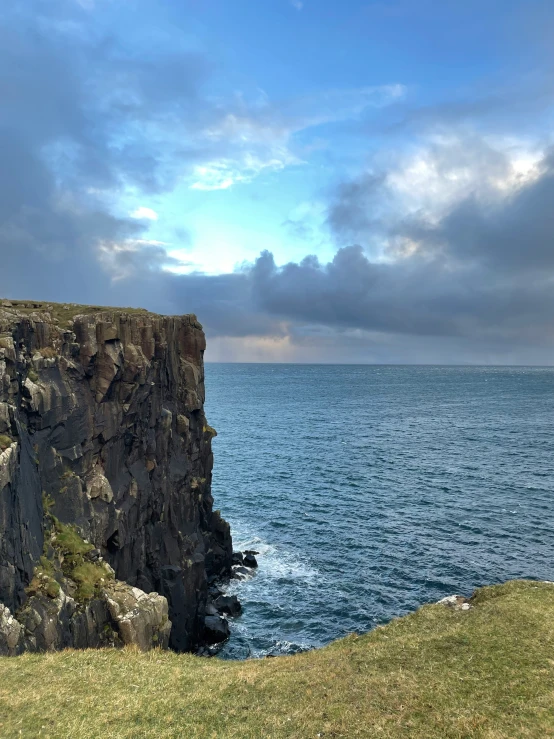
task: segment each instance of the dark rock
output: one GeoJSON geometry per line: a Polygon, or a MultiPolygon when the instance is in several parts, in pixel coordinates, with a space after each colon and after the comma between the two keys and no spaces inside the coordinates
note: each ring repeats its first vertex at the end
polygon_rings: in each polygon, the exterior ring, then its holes
{"type": "Polygon", "coordinates": [[[243,563],[243,556],[242,552],[233,552],[232,559],[232,564],[235,565],[242,565],[243,563]]]}
{"type": "Polygon", "coordinates": [[[205,612],[206,616],[213,616],[218,615],[218,608],[212,603],[208,603],[206,606],[205,612]]]}
{"type": "Polygon", "coordinates": [[[236,617],[242,613],[242,607],[237,597],[233,595],[230,596],[226,595],[222,595],[216,600],[214,605],[220,613],[224,613],[236,617]]]}
{"type": "Polygon", "coordinates": [[[244,553],[246,555],[254,555],[254,556],[259,554],[259,552],[255,550],[244,550],[243,554],[244,553]]]}
{"type": "MultiPolygon", "coordinates": [[[[0,599],[16,620],[28,604],[27,590],[43,550],[45,523],[43,500],[60,522],[73,524],[94,548],[88,555],[90,561],[105,560],[114,570],[117,579],[147,592],[152,590],[168,598],[172,648],[192,651],[203,642],[208,580],[231,576],[232,548],[229,526],[213,508],[211,485],[213,458],[204,411],[204,333],[194,316],[166,316],[110,310],[76,316],[62,330],[48,313],[22,314],[16,304],[0,309],[0,427],[15,442],[0,454],[0,599]]],[[[46,648],[59,648],[91,641],[91,629],[99,628],[99,612],[82,613],[77,620],[60,607],[55,614],[52,597],[33,605],[38,619],[43,613],[51,631],[34,641],[46,648]]],[[[10,620],[10,644],[14,629],[10,620]]],[[[37,618],[29,616],[30,628],[37,618]]]]}
{"type": "Polygon", "coordinates": [[[208,594],[212,600],[216,600],[219,596],[223,594],[223,590],[220,587],[213,585],[208,588],[208,594]]]}
{"type": "Polygon", "coordinates": [[[205,626],[204,635],[204,639],[207,644],[216,644],[224,641],[230,637],[230,629],[227,620],[218,615],[216,616],[207,616],[204,622],[205,626]]]}
{"type": "Polygon", "coordinates": [[[256,568],[258,567],[258,563],[255,556],[252,554],[246,554],[244,557],[244,566],[250,568],[256,568]]]}

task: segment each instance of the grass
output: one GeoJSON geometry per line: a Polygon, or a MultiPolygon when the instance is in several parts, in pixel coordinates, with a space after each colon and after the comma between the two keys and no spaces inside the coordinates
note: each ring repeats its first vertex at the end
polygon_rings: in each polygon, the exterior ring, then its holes
{"type": "Polygon", "coordinates": [[[86,554],[94,548],[93,545],[83,540],[75,529],[69,525],[63,524],[56,520],[55,523],[55,538],[52,542],[56,549],[60,550],[64,556],[73,557],[86,554]]]}
{"type": "Polygon", "coordinates": [[[53,347],[48,346],[44,347],[43,347],[38,350],[40,355],[44,358],[48,358],[50,359],[54,358],[58,355],[56,351],[53,347]]]}
{"type": "Polygon", "coordinates": [[[34,571],[32,580],[26,590],[28,595],[34,595],[41,592],[55,599],[61,590],[58,580],[63,581],[63,577],[69,578],[75,585],[74,599],[79,603],[84,603],[98,595],[101,589],[108,581],[113,579],[113,573],[101,562],[92,562],[86,559],[86,555],[93,549],[93,545],[83,540],[76,529],[69,525],[63,524],[50,512],[54,502],[49,496],[43,495],[43,507],[49,524],[48,535],[45,540],[44,553],[34,571]]]}
{"type": "Polygon", "coordinates": [[[480,590],[470,611],[455,611],[441,605],[428,606],[361,637],[352,635],[325,648],[293,656],[240,662],[228,662],[158,651],[145,654],[130,650],[74,651],[0,659],[0,736],[6,739],[13,737],[49,737],[53,739],[158,739],[184,737],[188,739],[343,738],[365,737],[424,739],[524,739],[554,736],[554,585],[517,581],[480,590]]]}
{"type": "Polygon", "coordinates": [[[113,575],[102,562],[91,562],[85,559],[85,555],[93,549],[93,545],[83,540],[79,534],[72,526],[63,524],[51,515],[54,531],[54,535],[51,540],[51,544],[60,556],[62,573],[78,585],[73,596],[77,602],[84,602],[94,597],[108,580],[113,579],[113,575]]]}
{"type": "MultiPolygon", "coordinates": [[[[75,316],[83,314],[89,315],[102,312],[136,314],[143,315],[159,315],[142,308],[120,307],[99,306],[70,303],[55,303],[48,301],[24,300],[9,300],[15,310],[27,316],[32,313],[48,312],[52,318],[57,319],[62,326],[72,323],[75,316]]],[[[0,304],[0,310],[4,309],[0,304]]],[[[8,307],[3,310],[10,310],[8,307]]]]}
{"type": "Polygon", "coordinates": [[[73,596],[77,602],[84,603],[97,595],[102,587],[113,578],[113,573],[101,562],[91,562],[86,559],[86,554],[94,549],[93,545],[83,540],[76,529],[69,525],[63,524],[50,512],[53,502],[49,496],[43,496],[43,505],[50,524],[50,538],[45,543],[45,551],[51,546],[56,558],[52,560],[45,555],[41,557],[27,592],[31,595],[41,589],[50,597],[55,598],[59,592],[58,583],[54,580],[55,574],[61,570],[62,574],[74,582],[77,586],[73,596]]]}
{"type": "Polygon", "coordinates": [[[203,433],[207,435],[212,439],[216,437],[217,435],[217,431],[211,426],[207,424],[203,426],[203,433]]]}
{"type": "Polygon", "coordinates": [[[12,438],[6,435],[2,434],[0,434],[0,451],[3,451],[9,447],[13,442],[12,438]]]}

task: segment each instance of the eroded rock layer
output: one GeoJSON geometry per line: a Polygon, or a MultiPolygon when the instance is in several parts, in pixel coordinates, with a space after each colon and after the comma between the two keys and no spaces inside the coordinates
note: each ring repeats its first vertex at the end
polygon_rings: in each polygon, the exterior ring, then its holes
{"type": "MultiPolygon", "coordinates": [[[[115,578],[135,590],[123,601],[153,592],[168,599],[169,609],[164,622],[161,604],[148,603],[162,615],[150,630],[165,639],[167,615],[172,624],[169,645],[178,650],[192,650],[203,642],[208,580],[230,573],[232,552],[229,528],[214,508],[210,490],[212,463],[211,440],[214,433],[204,415],[203,331],[194,316],[158,316],[142,311],[82,309],[72,306],[38,306],[0,303],[0,601],[5,607],[0,616],[4,621],[29,612],[31,598],[40,598],[43,607],[53,613],[57,609],[92,624],[81,641],[96,641],[94,621],[102,621],[101,629],[108,633],[107,624],[122,633],[109,593],[97,589],[84,603],[68,604],[62,598],[71,598],[60,573],[61,593],[30,593],[30,585],[49,547],[48,518],[73,528],[115,572],[115,578]]],[[[62,635],[54,640],[56,648],[74,644],[62,635]]],[[[10,622],[11,642],[17,628],[10,622]]],[[[132,630],[126,622],[124,628],[129,635],[132,630]]]]}

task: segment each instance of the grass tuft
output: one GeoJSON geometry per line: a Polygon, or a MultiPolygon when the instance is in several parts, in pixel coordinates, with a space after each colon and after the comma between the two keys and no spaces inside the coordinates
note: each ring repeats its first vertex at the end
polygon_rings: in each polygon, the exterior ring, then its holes
{"type": "Polygon", "coordinates": [[[83,540],[76,530],[71,526],[55,521],[55,533],[52,542],[53,546],[66,556],[81,556],[87,553],[93,549],[93,545],[83,540]]]}
{"type": "Polygon", "coordinates": [[[72,568],[70,576],[77,584],[77,590],[75,594],[75,599],[80,602],[88,600],[93,598],[110,577],[109,573],[103,565],[90,562],[82,562],[72,568]]]}
{"type": "Polygon", "coordinates": [[[13,442],[12,438],[7,435],[1,434],[0,437],[0,451],[3,451],[9,447],[13,442]]]}

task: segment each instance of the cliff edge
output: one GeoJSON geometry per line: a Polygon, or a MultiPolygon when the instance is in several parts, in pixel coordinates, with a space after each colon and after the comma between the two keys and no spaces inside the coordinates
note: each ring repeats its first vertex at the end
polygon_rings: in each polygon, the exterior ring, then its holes
{"type": "Polygon", "coordinates": [[[185,652],[203,644],[209,582],[231,574],[232,547],[229,526],[213,508],[211,485],[213,429],[208,425],[203,411],[205,335],[195,316],[159,316],[141,310],[109,309],[15,301],[0,301],[0,620],[0,653],[8,654],[49,649],[135,643],[145,649],[157,644],[185,652]]]}

